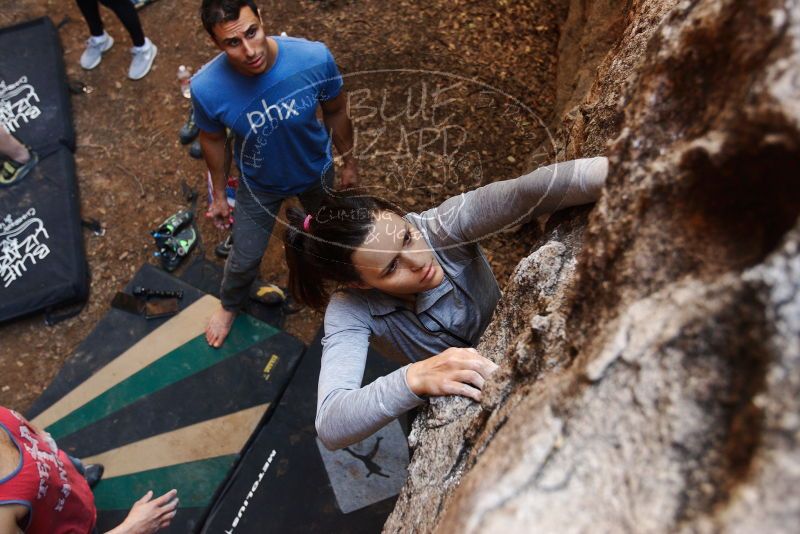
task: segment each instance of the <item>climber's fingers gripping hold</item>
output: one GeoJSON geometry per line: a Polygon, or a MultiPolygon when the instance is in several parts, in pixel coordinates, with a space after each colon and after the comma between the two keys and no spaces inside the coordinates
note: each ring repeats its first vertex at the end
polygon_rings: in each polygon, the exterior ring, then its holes
{"type": "Polygon", "coordinates": [[[478,402],[481,400],[481,390],[466,383],[451,381],[445,383],[442,389],[445,395],[458,395],[466,397],[478,402]]]}
{"type": "Polygon", "coordinates": [[[414,393],[421,396],[461,395],[477,401],[481,401],[481,393],[486,381],[498,366],[478,353],[475,349],[450,348],[437,355],[427,359],[410,365],[406,375],[409,386],[414,393]]]}

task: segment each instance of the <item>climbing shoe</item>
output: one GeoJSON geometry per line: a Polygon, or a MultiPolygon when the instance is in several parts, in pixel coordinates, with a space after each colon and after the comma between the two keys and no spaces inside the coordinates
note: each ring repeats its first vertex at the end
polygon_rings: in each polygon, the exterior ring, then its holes
{"type": "Polygon", "coordinates": [[[25,164],[6,158],[0,159],[0,186],[4,187],[12,185],[19,182],[26,177],[39,161],[38,155],[28,147],[29,159],[25,164]]]}
{"type": "Polygon", "coordinates": [[[250,293],[250,298],[260,303],[267,305],[277,305],[283,303],[286,299],[286,294],[281,288],[273,284],[257,281],[252,287],[250,293]]]}
{"type": "Polygon", "coordinates": [[[84,466],[84,477],[86,481],[90,488],[94,488],[97,484],[102,478],[104,471],[104,466],[101,464],[89,464],[84,466]]]}
{"type": "Polygon", "coordinates": [[[189,114],[188,118],[186,122],[181,128],[179,132],[179,137],[181,145],[186,145],[192,142],[199,134],[199,129],[195,123],[193,109],[189,114]]]}
{"type": "Polygon", "coordinates": [[[175,235],[164,240],[162,246],[156,254],[160,259],[162,268],[169,272],[174,271],[191,251],[197,243],[197,233],[193,226],[189,225],[181,230],[175,235]]]}
{"type": "Polygon", "coordinates": [[[181,210],[169,217],[151,232],[158,250],[155,255],[160,258],[162,266],[166,271],[173,271],[188,254],[197,243],[197,233],[192,224],[193,216],[193,211],[181,210]]]}

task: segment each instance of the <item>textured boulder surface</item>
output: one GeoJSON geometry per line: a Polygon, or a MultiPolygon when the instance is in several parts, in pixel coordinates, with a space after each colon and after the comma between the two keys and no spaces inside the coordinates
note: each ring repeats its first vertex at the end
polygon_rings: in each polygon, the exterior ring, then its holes
{"type": "Polygon", "coordinates": [[[407,482],[384,532],[797,532],[800,519],[800,178],[800,0],[627,0],[571,0],[561,31],[554,131],[561,158],[607,154],[612,165],[606,189],[596,206],[565,211],[550,218],[536,247],[522,260],[504,289],[504,296],[478,349],[501,365],[479,404],[458,398],[435,399],[416,420],[410,439],[414,451],[407,482]]]}

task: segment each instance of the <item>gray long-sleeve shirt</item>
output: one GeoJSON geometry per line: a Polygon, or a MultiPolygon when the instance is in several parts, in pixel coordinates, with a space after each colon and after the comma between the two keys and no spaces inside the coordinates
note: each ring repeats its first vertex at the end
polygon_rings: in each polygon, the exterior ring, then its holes
{"type": "Polygon", "coordinates": [[[320,440],[330,449],[341,448],[364,439],[403,413],[425,402],[411,391],[406,380],[408,365],[365,386],[361,386],[370,341],[385,356],[405,362],[415,362],[437,354],[451,347],[475,346],[488,325],[500,296],[499,287],[477,241],[498,230],[562,208],[595,202],[604,184],[608,168],[607,158],[599,157],[554,164],[515,179],[490,184],[449,199],[437,207],[420,213],[409,213],[404,217],[420,230],[444,270],[445,276],[440,285],[419,294],[413,311],[399,298],[374,290],[344,289],[334,293],[325,313],[322,361],[318,389],[316,427],[320,440]]]}

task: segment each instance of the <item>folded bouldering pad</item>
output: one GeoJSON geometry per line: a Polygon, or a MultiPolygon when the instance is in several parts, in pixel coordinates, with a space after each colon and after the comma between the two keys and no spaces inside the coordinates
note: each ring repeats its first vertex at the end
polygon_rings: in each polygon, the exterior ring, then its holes
{"type": "MultiPolygon", "coordinates": [[[[406,477],[409,458],[407,440],[400,423],[396,421],[359,443],[340,451],[327,451],[318,441],[314,424],[321,353],[321,331],[305,354],[276,411],[255,437],[230,480],[220,494],[200,532],[207,534],[226,532],[232,534],[280,532],[285,533],[374,533],[379,532],[392,509],[406,477]]],[[[394,370],[397,366],[370,350],[363,380],[367,383],[394,370]]]]}
{"type": "Polygon", "coordinates": [[[144,265],[128,285],[127,292],[140,285],[154,290],[182,290],[184,294],[177,316],[151,320],[117,309],[111,309],[74,353],[28,414],[31,420],[49,431],[63,450],[90,463],[103,463],[106,475],[94,490],[100,532],[121,523],[133,502],[150,489],[158,495],[176,487],[180,500],[179,512],[167,532],[184,533],[196,530],[251,439],[269,417],[295,370],[305,347],[299,340],[246,314],[238,316],[224,346],[218,349],[209,348],[203,333],[208,318],[219,305],[219,301],[154,266],[144,265]]]}

